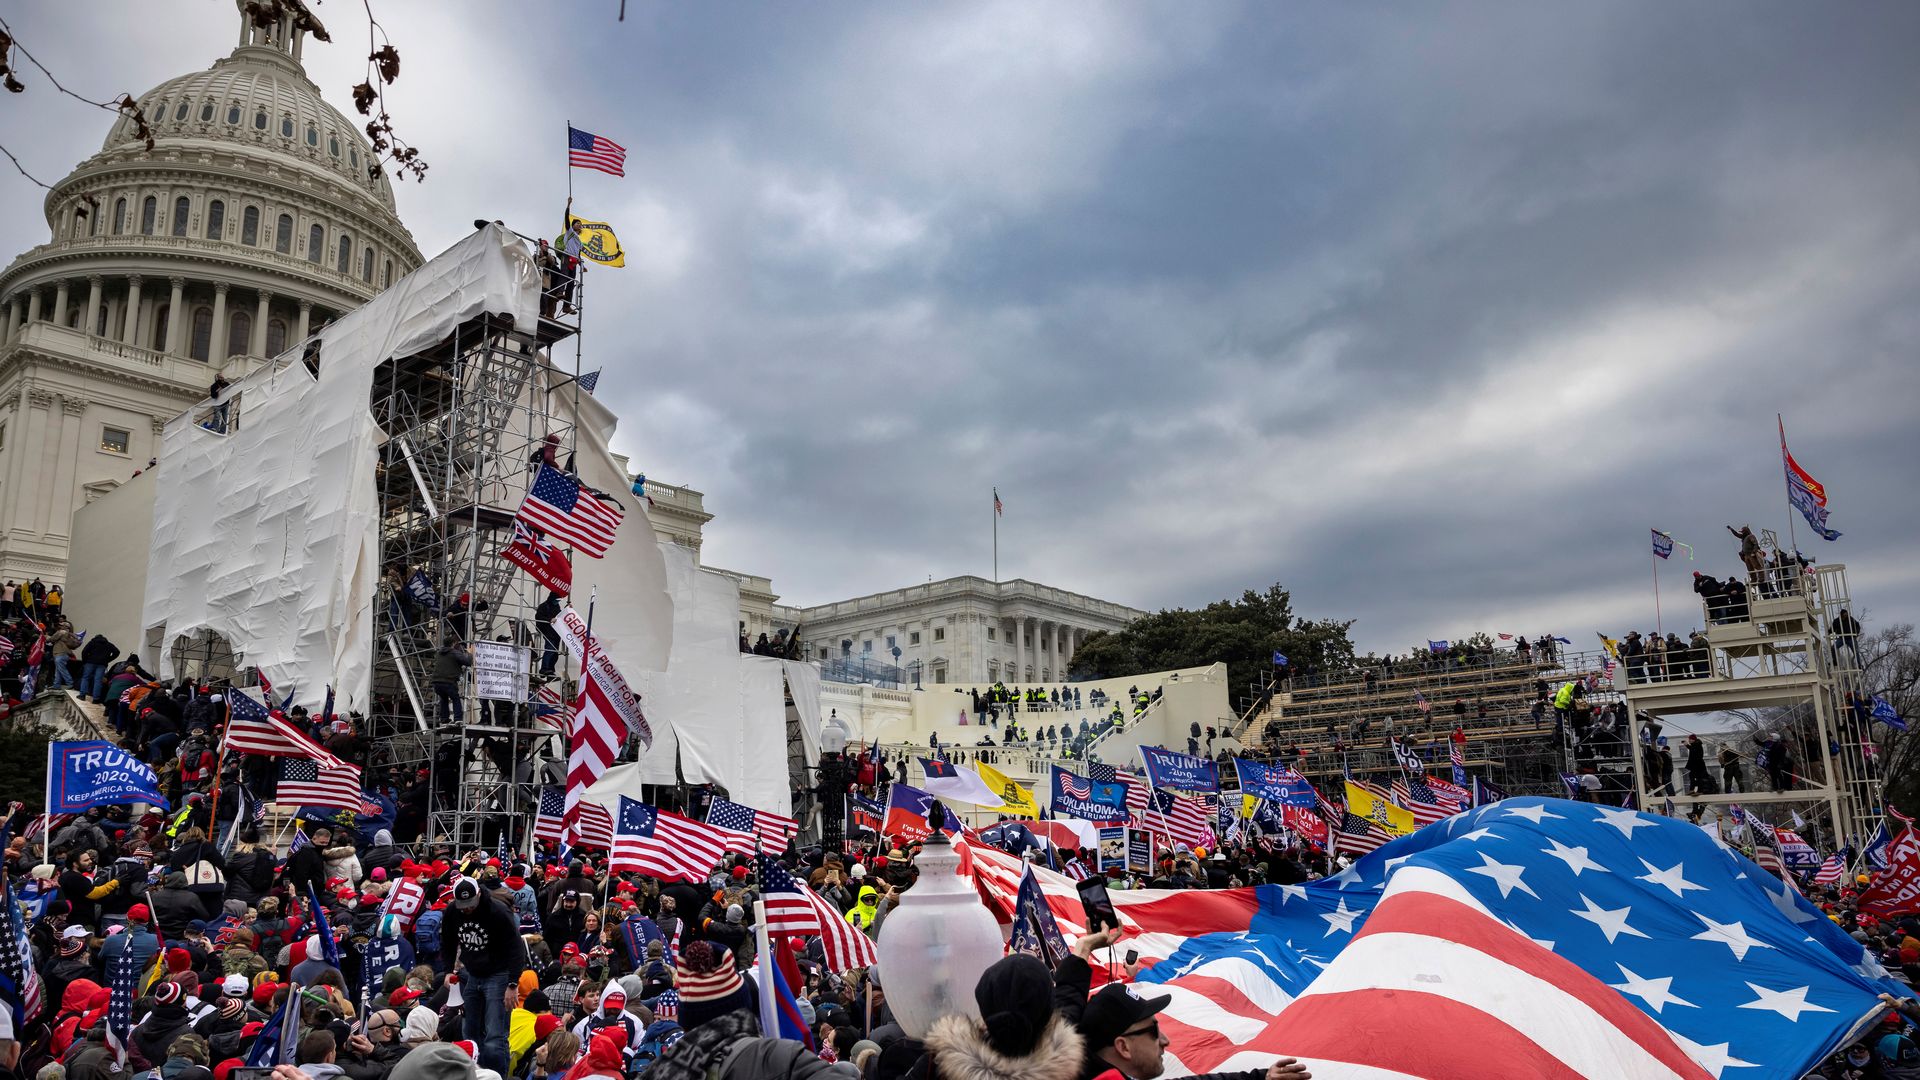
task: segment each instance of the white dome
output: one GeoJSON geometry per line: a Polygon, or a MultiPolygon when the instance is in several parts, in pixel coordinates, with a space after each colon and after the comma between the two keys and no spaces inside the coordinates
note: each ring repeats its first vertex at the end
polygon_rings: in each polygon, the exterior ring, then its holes
{"type": "MultiPolygon", "coordinates": [[[[322,170],[366,193],[390,213],[396,205],[388,178],[369,176],[374,157],[361,126],[326,102],[292,57],[270,46],[245,45],[207,69],[168,80],[138,98],[156,140],[156,153],[193,143],[215,142],[233,144],[297,161],[303,168],[322,170]]],[[[137,129],[129,118],[114,123],[102,147],[103,152],[129,148],[137,143],[137,129]]]]}

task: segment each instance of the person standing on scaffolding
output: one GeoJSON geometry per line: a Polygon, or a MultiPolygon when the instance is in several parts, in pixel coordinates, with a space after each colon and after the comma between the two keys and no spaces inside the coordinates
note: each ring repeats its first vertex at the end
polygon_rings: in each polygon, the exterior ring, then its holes
{"type": "Polygon", "coordinates": [[[561,314],[577,315],[576,296],[584,243],[581,235],[582,223],[570,216],[567,229],[561,239],[562,257],[561,262],[566,278],[561,297],[561,314]]]}

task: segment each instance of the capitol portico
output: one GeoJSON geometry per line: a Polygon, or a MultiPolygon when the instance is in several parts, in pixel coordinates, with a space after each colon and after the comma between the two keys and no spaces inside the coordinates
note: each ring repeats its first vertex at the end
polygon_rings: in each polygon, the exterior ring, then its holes
{"type": "Polygon", "coordinates": [[[324,101],[300,63],[305,35],[288,21],[260,28],[238,13],[239,36],[231,54],[207,69],[167,81],[138,99],[156,143],[149,152],[130,117],[115,121],[100,150],[51,188],[43,202],[51,239],[19,256],[0,276],[0,577],[64,582],[73,511],[126,480],[157,453],[163,422],[204,399],[217,372],[233,379],[290,347],[419,265],[421,256],[395,211],[393,193],[358,125],[324,101]]]}

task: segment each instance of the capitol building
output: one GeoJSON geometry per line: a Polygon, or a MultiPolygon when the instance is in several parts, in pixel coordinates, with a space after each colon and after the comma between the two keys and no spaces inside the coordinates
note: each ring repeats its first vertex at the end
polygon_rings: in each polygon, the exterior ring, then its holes
{"type": "MultiPolygon", "coordinates": [[[[66,584],[75,512],[125,483],[159,454],[163,424],[206,400],[216,375],[235,381],[417,268],[423,260],[359,124],[326,102],[301,63],[307,35],[288,21],[260,28],[238,12],[232,51],[205,70],[168,80],[138,98],[156,142],[149,152],[130,118],[117,119],[96,152],[51,188],[43,203],[50,238],[0,271],[0,579],[66,584]]],[[[964,576],[810,607],[785,607],[766,576],[721,570],[740,584],[740,629],[750,637],[797,627],[830,680],[904,683],[1063,682],[1077,645],[1093,632],[1118,629],[1141,611],[1039,583],[964,576]]],[[[697,489],[649,482],[657,534],[698,554],[709,514],[697,489]]]]}

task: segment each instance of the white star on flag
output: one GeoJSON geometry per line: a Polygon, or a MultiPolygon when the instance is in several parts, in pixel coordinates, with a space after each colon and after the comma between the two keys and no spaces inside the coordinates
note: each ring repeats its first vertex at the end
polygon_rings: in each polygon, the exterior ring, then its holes
{"type": "Polygon", "coordinates": [[[1530,806],[1502,807],[1503,814],[1526,819],[1538,825],[1543,819],[1557,819],[1564,820],[1563,816],[1549,812],[1543,803],[1530,806]]]}
{"type": "Polygon", "coordinates": [[[1622,934],[1644,938],[1649,936],[1627,924],[1627,919],[1632,911],[1630,905],[1610,910],[1601,908],[1583,894],[1579,897],[1587,909],[1583,911],[1570,911],[1573,916],[1587,920],[1601,929],[1610,945],[1622,934]]]}
{"type": "Polygon", "coordinates": [[[1784,991],[1776,991],[1751,982],[1745,984],[1759,997],[1754,1001],[1737,1006],[1743,1009],[1771,1010],[1797,1023],[1802,1012],[1817,1012],[1830,1013],[1834,1010],[1810,1003],[1805,1000],[1810,987],[1804,986],[1784,991]]]}
{"type": "Polygon", "coordinates": [[[1686,880],[1684,876],[1684,863],[1679,863],[1670,868],[1662,870],[1643,858],[1639,860],[1649,872],[1645,875],[1637,876],[1636,880],[1646,881],[1667,888],[1677,897],[1684,897],[1687,890],[1706,891],[1705,887],[1686,880]]]}
{"type": "Polygon", "coordinates": [[[1720,923],[1696,911],[1694,916],[1709,928],[1704,932],[1692,936],[1692,940],[1718,941],[1728,946],[1737,961],[1743,961],[1748,951],[1753,948],[1775,948],[1748,934],[1741,922],[1737,920],[1727,923],[1720,923]]]}
{"type": "Polygon", "coordinates": [[[1499,888],[1503,899],[1507,898],[1515,888],[1538,900],[1538,894],[1522,880],[1525,867],[1500,863],[1482,851],[1480,855],[1484,862],[1483,866],[1466,868],[1468,872],[1483,875],[1494,880],[1499,888]]]}
{"type": "Polygon", "coordinates": [[[1341,899],[1335,912],[1322,913],[1320,917],[1328,922],[1329,928],[1323,936],[1330,936],[1337,932],[1352,933],[1353,924],[1365,912],[1349,910],[1345,900],[1341,899]]]}
{"type": "Polygon", "coordinates": [[[1666,1004],[1675,1004],[1688,1007],[1698,1007],[1670,992],[1672,977],[1652,979],[1643,978],[1622,964],[1616,964],[1627,981],[1609,985],[1623,993],[1641,997],[1655,1014],[1660,1014],[1666,1004]]]}
{"type": "Polygon", "coordinates": [[[1644,817],[1636,811],[1603,807],[1596,807],[1601,823],[1615,827],[1628,839],[1632,839],[1634,829],[1644,827],[1656,827],[1657,823],[1644,817]]]}
{"type": "Polygon", "coordinates": [[[1594,870],[1605,873],[1610,873],[1609,869],[1590,858],[1586,846],[1567,846],[1552,838],[1547,838],[1552,847],[1544,850],[1544,854],[1558,858],[1565,862],[1572,873],[1577,877],[1585,870],[1594,870]]]}

